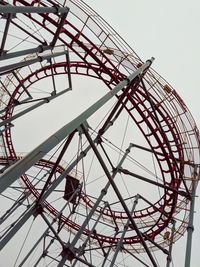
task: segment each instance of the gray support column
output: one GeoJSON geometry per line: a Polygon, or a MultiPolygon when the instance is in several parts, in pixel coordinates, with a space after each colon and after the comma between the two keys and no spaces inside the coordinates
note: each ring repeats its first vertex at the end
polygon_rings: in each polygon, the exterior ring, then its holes
{"type": "MultiPolygon", "coordinates": [[[[124,230],[117,245],[114,255],[111,262],[110,267],[113,267],[115,263],[116,259],[118,255],[118,253],[122,248],[123,250],[123,240],[126,233],[129,227],[129,223],[130,221],[128,218],[127,221],[125,225],[124,226],[124,230]]],[[[131,214],[133,213],[138,202],[138,200],[140,196],[138,195],[136,195],[136,197],[134,201],[133,208],[132,206],[131,214]]]]}
{"type": "Polygon", "coordinates": [[[120,82],[114,89],[110,91],[106,94],[90,107],[77,117],[69,123],[56,132],[45,141],[37,147],[31,152],[29,154],[6,170],[0,177],[0,193],[2,192],[15,181],[32,166],[47,153],[58,144],[66,137],[76,129],[92,115],[114,96],[126,86],[130,84],[131,81],[148,69],[154,59],[149,60],[139,68],[132,74],[126,79],[120,82]]]}
{"type": "Polygon", "coordinates": [[[64,13],[68,13],[69,9],[68,7],[59,7],[55,6],[49,7],[45,7],[27,6],[20,6],[4,5],[0,5],[0,13],[7,14],[25,13],[39,13],[37,14],[44,13],[58,13],[62,14],[64,13]]]}
{"type": "Polygon", "coordinates": [[[194,229],[193,222],[194,218],[194,214],[195,198],[197,183],[197,174],[198,174],[197,170],[198,166],[196,165],[194,169],[194,171],[192,185],[191,199],[190,206],[189,217],[189,221],[187,229],[187,242],[186,246],[185,263],[185,267],[190,267],[191,255],[192,241],[192,237],[194,229]]]}
{"type": "Polygon", "coordinates": [[[54,53],[42,56],[38,56],[35,58],[30,60],[22,61],[18,63],[11,64],[6,66],[0,67],[0,75],[8,74],[8,73],[12,72],[17,69],[20,68],[27,66],[28,66],[35,63],[45,61],[43,60],[48,60],[55,57],[65,55],[69,52],[66,49],[65,51],[54,53]]]}
{"type": "MultiPolygon", "coordinates": [[[[76,244],[83,232],[85,228],[89,222],[93,215],[103,198],[105,196],[110,185],[110,182],[108,182],[105,187],[101,190],[101,193],[97,200],[90,211],[87,217],[80,227],[79,230],[75,236],[73,240],[69,246],[68,246],[67,250],[75,255],[74,250],[76,244]]],[[[113,173],[111,177],[111,179],[114,179],[120,167],[124,161],[130,151],[131,146],[126,151],[119,163],[116,169],[113,173]]],[[[58,267],[63,267],[65,263],[68,258],[68,256],[69,255],[65,254],[58,265],[58,267]]]]}
{"type": "Polygon", "coordinates": [[[3,60],[11,59],[17,57],[26,55],[36,53],[41,53],[47,50],[53,49],[52,48],[51,46],[45,46],[41,45],[35,48],[28,49],[20,51],[13,52],[9,53],[5,53],[0,57],[0,61],[3,60]]]}
{"type": "Polygon", "coordinates": [[[107,206],[108,202],[107,204],[106,202],[102,210],[102,211],[99,215],[97,219],[92,227],[91,231],[90,229],[90,234],[88,235],[80,249],[78,251],[78,255],[77,253],[76,258],[73,263],[71,267],[75,267],[76,262],[80,259],[78,257],[83,253],[88,241],[89,241],[89,240],[91,236],[94,232],[97,225],[102,216],[104,211],[107,206]]]}
{"type": "Polygon", "coordinates": [[[157,265],[148,247],[142,234],[138,228],[123,198],[117,186],[111,176],[103,160],[96,147],[92,141],[91,138],[85,128],[84,125],[81,125],[84,133],[92,148],[98,160],[108,179],[119,200],[131,223],[141,242],[154,267],[157,267],[157,265]]]}

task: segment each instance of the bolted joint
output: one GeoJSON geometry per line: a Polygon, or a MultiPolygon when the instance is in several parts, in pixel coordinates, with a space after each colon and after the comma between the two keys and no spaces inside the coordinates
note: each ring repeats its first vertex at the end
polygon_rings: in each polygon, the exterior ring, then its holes
{"type": "Polygon", "coordinates": [[[42,256],[44,259],[47,255],[48,254],[48,250],[44,250],[42,254],[42,256]]]}
{"type": "Polygon", "coordinates": [[[36,210],[37,214],[42,214],[44,210],[42,205],[40,204],[39,203],[36,207],[36,210]]]}
{"type": "Polygon", "coordinates": [[[105,195],[107,194],[107,190],[105,188],[101,190],[101,192],[104,196],[105,195]]]}
{"type": "Polygon", "coordinates": [[[59,6],[55,4],[54,6],[53,4],[53,8],[55,8],[55,12],[53,13],[58,14],[59,12],[59,6]]]}
{"type": "Polygon", "coordinates": [[[167,259],[170,263],[172,260],[172,259],[171,255],[169,255],[168,254],[167,259]]]}
{"type": "Polygon", "coordinates": [[[80,154],[81,157],[84,157],[88,154],[84,151],[81,151],[80,154]]]}
{"type": "Polygon", "coordinates": [[[61,253],[62,258],[67,257],[67,261],[68,260],[71,262],[75,257],[75,253],[67,246],[63,246],[63,249],[61,253]]]}
{"type": "Polygon", "coordinates": [[[192,225],[193,226],[188,226],[187,229],[187,231],[190,231],[190,229],[193,233],[194,229],[194,226],[192,225]]]}
{"type": "Polygon", "coordinates": [[[134,204],[138,204],[138,197],[134,200],[134,204]]]}

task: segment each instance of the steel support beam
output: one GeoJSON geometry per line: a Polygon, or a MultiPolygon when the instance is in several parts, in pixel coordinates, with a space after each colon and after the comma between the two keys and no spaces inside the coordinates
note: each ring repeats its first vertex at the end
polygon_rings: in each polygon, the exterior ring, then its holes
{"type": "Polygon", "coordinates": [[[141,264],[147,267],[149,267],[149,265],[148,265],[138,257],[127,249],[123,249],[134,258],[141,263],[143,263],[141,264]]]}
{"type": "Polygon", "coordinates": [[[47,14],[50,13],[61,14],[68,13],[69,9],[68,7],[57,7],[59,6],[46,7],[24,6],[20,6],[4,5],[0,5],[0,13],[7,14],[25,13],[38,13],[36,14],[47,13],[47,14]]]}
{"type": "Polygon", "coordinates": [[[164,189],[169,190],[173,192],[181,195],[185,197],[188,197],[188,195],[185,191],[174,189],[174,188],[163,184],[152,180],[145,177],[129,171],[129,170],[121,168],[120,170],[123,174],[132,176],[133,177],[141,180],[151,184],[155,185],[164,189]]]}
{"type": "Polygon", "coordinates": [[[54,47],[60,34],[62,28],[65,22],[67,14],[68,14],[69,10],[68,8],[68,11],[62,14],[62,16],[60,20],[60,22],[57,28],[52,41],[50,45],[53,47],[54,47]]]}
{"type": "Polygon", "coordinates": [[[29,208],[21,218],[13,227],[0,242],[0,252],[2,249],[10,240],[18,231],[28,220],[30,217],[37,214],[34,206],[30,207],[32,208],[29,208]]]}
{"type": "MultiPolygon", "coordinates": [[[[103,198],[107,193],[107,191],[110,185],[110,181],[108,181],[104,188],[101,191],[101,193],[87,216],[87,217],[80,227],[76,235],[70,244],[66,249],[66,251],[75,255],[74,249],[76,244],[80,238],[83,232],[96,210],[103,198]]],[[[118,170],[126,158],[128,154],[130,151],[130,146],[126,151],[126,152],[123,156],[114,172],[113,173],[111,177],[112,181],[114,179],[118,172],[118,170]]],[[[68,258],[68,254],[66,252],[63,256],[63,257],[58,265],[58,267],[63,267],[63,266],[68,258]]],[[[84,133],[86,133],[84,130],[83,128],[84,133]]],[[[93,145],[90,146],[93,147],[93,145]]]]}
{"type": "Polygon", "coordinates": [[[59,56],[65,55],[69,52],[66,50],[65,51],[54,53],[42,56],[38,56],[34,59],[23,61],[22,61],[18,63],[11,64],[6,66],[0,67],[0,75],[8,74],[8,73],[12,72],[17,69],[20,68],[31,65],[32,64],[46,60],[48,61],[49,60],[52,58],[59,56]]]}
{"type": "Polygon", "coordinates": [[[36,104],[18,113],[9,118],[4,120],[1,122],[0,123],[0,127],[6,125],[4,124],[12,123],[10,122],[20,117],[37,108],[43,105],[48,103],[52,100],[62,95],[68,91],[72,89],[70,88],[68,88],[60,92],[55,95],[45,98],[44,99],[40,101],[36,104]]]}
{"type": "MultiPolygon", "coordinates": [[[[69,199],[62,208],[53,219],[51,223],[50,223],[48,227],[40,237],[29,251],[22,261],[21,262],[18,267],[22,267],[27,260],[37,247],[38,245],[42,240],[48,234],[50,227],[52,227],[56,222],[59,217],[65,209],[69,204],[70,200],[80,191],[80,188],[77,188],[69,199]]],[[[43,257],[43,255],[41,255],[34,266],[38,266],[37,265],[43,257]]],[[[51,241],[46,248],[45,250],[47,251],[51,245],[52,243],[51,241]]]]}
{"type": "Polygon", "coordinates": [[[125,87],[130,84],[133,80],[147,70],[152,63],[153,59],[149,60],[139,68],[132,74],[124,80],[120,82],[117,86],[106,94],[95,103],[87,109],[77,117],[69,123],[56,132],[21,160],[17,162],[5,171],[0,177],[0,193],[2,192],[15,181],[23,174],[40,159],[65,138],[76,129],[92,115],[113,97],[125,87]]]}
{"type": "Polygon", "coordinates": [[[78,255],[77,253],[76,258],[73,263],[71,267],[75,267],[76,263],[79,259],[79,258],[84,252],[85,246],[86,248],[87,243],[89,240],[91,236],[94,232],[97,225],[102,216],[104,211],[108,204],[109,203],[105,203],[104,207],[103,207],[102,211],[99,215],[97,219],[92,227],[91,231],[90,229],[90,233],[87,237],[82,245],[78,250],[78,255]]]}
{"type": "MultiPolygon", "coordinates": [[[[123,240],[127,231],[129,227],[129,221],[130,221],[128,217],[126,224],[124,226],[124,231],[123,231],[119,241],[116,247],[116,249],[111,262],[110,267],[113,267],[117,258],[118,254],[119,251],[122,250],[123,250],[123,240]]],[[[138,200],[140,196],[138,195],[136,195],[133,206],[131,212],[131,216],[134,211],[138,202],[138,200]]]]}
{"type": "Polygon", "coordinates": [[[9,53],[5,53],[0,57],[0,61],[2,60],[6,60],[11,59],[22,56],[31,54],[36,53],[41,53],[47,50],[49,50],[53,48],[50,46],[41,45],[35,48],[28,49],[20,51],[13,52],[9,53]]]}
{"type": "Polygon", "coordinates": [[[186,246],[185,263],[185,267],[190,267],[191,255],[192,241],[192,237],[194,229],[193,221],[194,219],[194,215],[195,199],[197,183],[197,176],[199,176],[197,169],[199,167],[196,165],[194,169],[192,185],[191,199],[190,206],[189,217],[189,221],[187,229],[187,242],[186,246]]]}
{"type": "Polygon", "coordinates": [[[96,156],[106,175],[112,187],[121,203],[121,204],[127,215],[131,223],[141,242],[141,243],[145,250],[154,267],[157,267],[157,265],[147,245],[146,244],[142,234],[139,230],[123,198],[120,192],[108,170],[102,158],[94,144],[91,139],[87,131],[84,126],[83,124],[82,127],[83,131],[91,146],[96,156]]]}
{"type": "Polygon", "coordinates": [[[0,57],[4,52],[4,48],[6,41],[9,28],[10,23],[12,18],[12,15],[10,14],[9,13],[7,18],[5,27],[3,37],[1,42],[0,53],[0,57]]]}

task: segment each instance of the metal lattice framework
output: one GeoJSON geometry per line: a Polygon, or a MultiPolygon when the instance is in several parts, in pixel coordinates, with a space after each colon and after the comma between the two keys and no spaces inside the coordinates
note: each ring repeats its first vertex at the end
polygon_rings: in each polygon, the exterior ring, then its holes
{"type": "MultiPolygon", "coordinates": [[[[11,260],[15,266],[55,266],[56,262],[58,266],[131,266],[134,259],[142,266],[159,266],[154,251],[158,250],[165,254],[169,267],[172,244],[181,237],[191,224],[191,218],[195,190],[198,177],[200,139],[197,127],[188,109],[176,91],[159,75],[151,67],[153,59],[147,60],[145,64],[119,35],[94,11],[81,0],[58,1],[20,1],[0,1],[1,29],[0,67],[1,105],[0,117],[1,135],[1,154],[0,161],[2,174],[0,180],[1,202],[4,203],[1,213],[1,233],[0,248],[6,251],[10,249],[9,244],[20,238],[20,232],[26,232],[19,249],[11,260]],[[52,109],[52,103],[64,97],[68,98],[74,92],[73,83],[81,77],[86,78],[98,80],[98,92],[102,90],[100,99],[34,149],[29,153],[20,153],[20,144],[25,143],[20,139],[31,126],[33,136],[43,124],[40,120],[40,115],[36,119],[38,127],[32,126],[31,117],[25,117],[44,107],[48,110],[52,109]],[[27,126],[19,127],[23,117],[28,118],[27,126]],[[26,229],[26,224],[30,223],[30,228],[26,229]]],[[[75,109],[81,99],[75,98],[73,104],[69,102],[62,109],[63,117],[75,109]]],[[[54,119],[49,112],[52,123],[59,117],[55,114],[54,119]]],[[[31,142],[32,136],[26,139],[31,142]]]]}

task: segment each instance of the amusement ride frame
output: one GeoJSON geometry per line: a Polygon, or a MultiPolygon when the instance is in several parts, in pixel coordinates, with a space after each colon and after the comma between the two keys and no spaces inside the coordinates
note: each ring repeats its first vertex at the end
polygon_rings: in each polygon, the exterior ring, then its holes
{"type": "MultiPolygon", "coordinates": [[[[138,266],[160,266],[155,255],[158,251],[166,256],[165,266],[170,267],[173,243],[188,231],[185,267],[189,267],[192,235],[195,191],[199,177],[200,147],[199,132],[191,115],[183,101],[174,89],[159,75],[151,68],[154,58],[149,59],[144,63],[119,35],[93,10],[81,0],[58,1],[54,0],[18,0],[8,1],[0,0],[0,9],[2,33],[0,52],[0,83],[1,103],[0,107],[1,145],[0,161],[1,165],[0,188],[2,208],[0,222],[1,228],[0,250],[9,252],[9,244],[21,238],[20,233],[27,232],[20,244],[12,266],[45,266],[77,266],[132,266],[134,260],[138,266]],[[18,147],[20,130],[26,133],[26,126],[18,127],[18,121],[39,109],[41,114],[44,107],[48,109],[52,103],[73,93],[74,76],[85,78],[95,78],[102,92],[95,102],[36,147],[29,153],[20,153],[18,147]],[[25,225],[31,222],[30,227],[25,225]]],[[[62,113],[70,113],[81,99],[76,98],[74,104],[64,107],[62,113]]],[[[29,128],[33,127],[32,134],[36,131],[29,120],[29,128]]]]}

